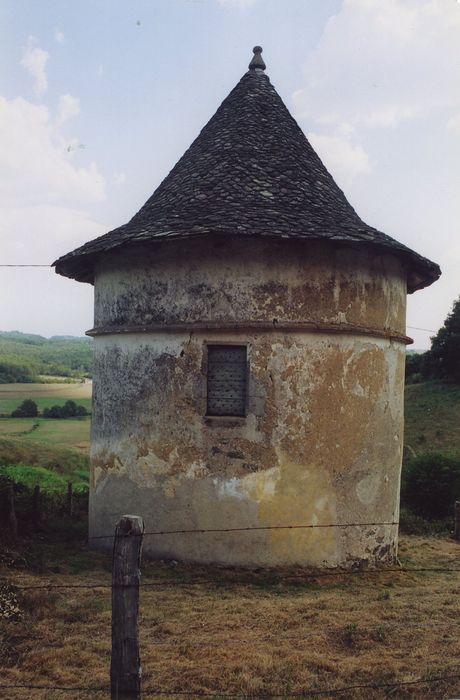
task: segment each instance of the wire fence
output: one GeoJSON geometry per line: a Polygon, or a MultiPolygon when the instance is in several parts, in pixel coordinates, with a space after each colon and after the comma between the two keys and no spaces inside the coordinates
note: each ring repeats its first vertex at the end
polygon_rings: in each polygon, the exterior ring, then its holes
{"type": "MultiPolygon", "coordinates": [[[[376,522],[370,522],[311,524],[296,524],[278,525],[256,526],[231,527],[223,528],[205,528],[183,529],[149,531],[143,532],[143,536],[156,536],[186,534],[197,534],[222,533],[260,531],[285,530],[291,530],[334,529],[341,529],[365,527],[380,526],[399,526],[399,521],[380,521],[376,522]]],[[[128,537],[131,535],[116,534],[112,533],[103,535],[89,536],[88,541],[104,539],[114,539],[117,537],[128,537]]]]}
{"type": "MultiPolygon", "coordinates": [[[[299,588],[302,584],[311,585],[312,581],[330,578],[367,577],[374,582],[380,576],[386,583],[390,577],[408,576],[417,577],[425,574],[448,575],[460,573],[460,566],[448,565],[444,566],[394,566],[378,568],[368,568],[321,570],[307,570],[280,573],[273,569],[266,569],[259,581],[253,572],[223,568],[216,576],[215,569],[210,577],[208,567],[202,572],[194,570],[191,577],[187,578],[189,570],[176,570],[176,578],[169,576],[162,579],[131,583],[129,577],[121,585],[115,581],[91,581],[87,583],[72,583],[48,581],[40,584],[14,583],[8,584],[13,592],[41,590],[56,590],[64,592],[71,590],[111,592],[113,597],[119,589],[139,589],[143,590],[164,588],[208,586],[281,586],[299,588]]],[[[454,667],[429,669],[423,674],[418,671],[415,678],[395,678],[383,683],[367,681],[349,685],[316,687],[317,681],[313,681],[313,687],[297,692],[228,692],[224,690],[190,690],[146,687],[142,689],[142,697],[159,697],[260,698],[291,698],[330,697],[360,690],[384,690],[394,694],[398,688],[417,686],[430,688],[441,683],[452,683],[460,680],[460,673],[454,673],[454,667]]],[[[274,646],[285,643],[298,644],[321,635],[360,634],[372,638],[372,635],[400,634],[411,629],[413,634],[432,627],[438,622],[443,627],[444,637],[455,638],[458,627],[456,620],[431,620],[427,623],[409,622],[401,625],[391,621],[376,625],[359,624],[359,620],[348,622],[342,626],[327,625],[303,634],[265,635],[248,636],[244,641],[246,645],[274,646]]],[[[307,530],[329,528],[362,528],[399,526],[396,520],[354,523],[298,524],[271,526],[155,530],[126,535],[118,527],[115,534],[90,537],[89,541],[111,539],[115,546],[122,546],[127,536],[139,540],[144,536],[157,537],[173,535],[178,536],[237,533],[265,530],[307,530]]],[[[217,640],[214,635],[207,638],[188,637],[179,632],[169,633],[167,638],[150,639],[147,646],[159,649],[212,647],[217,644],[231,647],[241,645],[244,640],[227,637],[217,640]]],[[[51,685],[36,683],[0,683],[0,691],[26,690],[46,693],[47,699],[52,692],[60,693],[109,694],[111,689],[107,686],[51,685]]]]}
{"type": "MultiPolygon", "coordinates": [[[[434,675],[428,678],[420,678],[409,680],[396,680],[383,683],[360,683],[336,687],[332,686],[317,689],[305,690],[299,692],[277,693],[266,692],[260,693],[231,693],[217,690],[211,691],[191,690],[147,689],[142,692],[142,697],[156,697],[160,696],[177,697],[202,697],[219,699],[220,698],[249,699],[272,699],[277,698],[281,699],[304,698],[339,695],[348,692],[358,690],[387,690],[420,685],[430,686],[436,684],[460,680],[460,673],[451,674],[452,669],[448,669],[443,675],[434,675]]],[[[110,688],[98,686],[68,686],[29,684],[18,684],[0,684],[0,689],[21,689],[65,692],[110,693],[110,688]]]]}
{"type": "MultiPolygon", "coordinates": [[[[460,567],[387,567],[372,569],[353,569],[333,571],[306,571],[299,576],[289,575],[270,580],[271,585],[287,585],[317,579],[334,577],[377,576],[383,576],[395,573],[399,575],[428,573],[447,574],[460,572],[460,567]]],[[[180,579],[164,579],[152,582],[140,582],[139,587],[143,589],[155,588],[169,586],[196,586],[214,584],[232,585],[236,584],[251,585],[251,579],[235,578],[231,579],[225,576],[215,577],[205,577],[186,580],[180,579]]],[[[119,585],[107,582],[97,582],[85,584],[50,583],[24,585],[20,584],[11,584],[17,590],[83,589],[89,590],[138,587],[136,584],[125,584],[119,585]]],[[[258,584],[254,582],[255,587],[258,584]]]]}

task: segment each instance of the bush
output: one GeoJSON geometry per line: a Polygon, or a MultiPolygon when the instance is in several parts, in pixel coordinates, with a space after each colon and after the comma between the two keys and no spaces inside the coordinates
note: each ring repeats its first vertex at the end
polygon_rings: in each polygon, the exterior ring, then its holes
{"type": "Polygon", "coordinates": [[[62,412],[62,407],[57,405],[55,405],[50,408],[45,408],[43,411],[43,417],[46,418],[61,418],[63,417],[62,412]]]}
{"type": "Polygon", "coordinates": [[[441,453],[427,453],[410,460],[406,468],[403,472],[401,499],[402,506],[411,510],[414,514],[430,520],[442,519],[452,515],[454,500],[460,500],[460,459],[451,457],[441,453]]]}
{"type": "Polygon", "coordinates": [[[11,413],[11,417],[34,417],[38,416],[38,409],[37,405],[34,401],[30,399],[25,399],[22,403],[18,408],[11,413]]]}
{"type": "Polygon", "coordinates": [[[85,407],[81,405],[77,405],[74,401],[68,400],[63,406],[55,405],[50,408],[45,408],[43,411],[43,418],[60,418],[79,417],[88,415],[88,412],[85,407]]]}

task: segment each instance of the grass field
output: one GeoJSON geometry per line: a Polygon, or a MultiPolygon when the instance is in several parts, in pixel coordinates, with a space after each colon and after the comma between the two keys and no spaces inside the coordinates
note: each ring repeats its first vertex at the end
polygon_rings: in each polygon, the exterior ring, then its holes
{"type": "Polygon", "coordinates": [[[91,401],[92,383],[88,381],[84,383],[72,384],[59,384],[55,383],[45,384],[38,383],[22,384],[18,383],[14,384],[0,384],[0,415],[8,415],[14,410],[26,399],[33,399],[36,403],[40,412],[46,407],[50,407],[55,404],[62,405],[66,400],[71,399],[77,403],[83,405],[89,412],[91,409],[91,401]]]}
{"type": "MultiPolygon", "coordinates": [[[[91,421],[90,417],[83,417],[63,419],[23,418],[15,418],[7,417],[24,399],[31,398],[36,402],[40,411],[55,404],[62,405],[70,398],[90,410],[92,385],[90,382],[75,384],[0,384],[0,438],[20,442],[25,445],[40,444],[51,448],[76,450],[86,455],[89,453],[89,438],[91,421]]],[[[0,445],[0,458],[4,455],[0,445]]]]}
{"type": "MultiPolygon", "coordinates": [[[[305,571],[292,569],[251,571],[145,561],[142,566],[140,628],[143,689],[157,691],[154,697],[165,700],[176,693],[190,693],[192,698],[208,692],[215,700],[234,694],[240,697],[273,693],[289,699],[302,692],[328,690],[321,698],[337,697],[333,690],[347,685],[409,683],[396,689],[357,689],[336,695],[347,700],[375,700],[386,697],[399,698],[436,699],[458,697],[459,675],[460,574],[456,572],[363,572],[355,575],[309,576],[305,571]],[[456,679],[424,685],[409,682],[455,675],[456,679]]],[[[0,566],[0,576],[10,584],[33,586],[45,584],[89,585],[90,589],[42,589],[18,592],[19,611],[17,620],[0,622],[0,649],[3,683],[28,683],[42,685],[107,687],[110,658],[111,620],[111,588],[91,588],[95,582],[110,584],[110,556],[91,552],[80,542],[38,546],[30,557],[40,565],[15,568],[0,566]]],[[[401,544],[401,559],[404,566],[460,568],[460,545],[446,539],[428,540],[418,537],[403,537],[401,544]]],[[[8,690],[8,699],[54,700],[63,694],[46,690],[8,690]]],[[[75,700],[91,697],[86,691],[66,691],[66,699],[75,700]]],[[[108,698],[107,692],[90,694],[96,698],[108,698]]]]}
{"type": "Polygon", "coordinates": [[[44,419],[40,417],[36,419],[22,419],[0,418],[0,437],[20,439],[25,442],[39,442],[47,445],[82,450],[88,453],[89,449],[90,417],[85,417],[61,419],[44,419]]]}
{"type": "Polygon", "coordinates": [[[427,382],[406,386],[405,403],[405,458],[427,451],[438,450],[460,456],[460,386],[441,384],[437,382],[427,382]]]}

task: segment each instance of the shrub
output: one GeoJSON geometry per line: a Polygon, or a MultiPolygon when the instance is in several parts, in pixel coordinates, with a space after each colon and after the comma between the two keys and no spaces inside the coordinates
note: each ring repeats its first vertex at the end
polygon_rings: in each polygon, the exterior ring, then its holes
{"type": "Polygon", "coordinates": [[[74,401],[68,400],[63,406],[55,405],[50,408],[44,408],[43,413],[43,418],[64,418],[85,416],[89,414],[85,407],[81,405],[77,405],[74,401]]]}
{"type": "Polygon", "coordinates": [[[460,459],[451,457],[441,453],[424,453],[410,461],[403,473],[401,497],[401,504],[417,515],[432,520],[445,518],[452,515],[454,500],[460,500],[460,459]]]}
{"type": "Polygon", "coordinates": [[[72,400],[67,400],[62,408],[62,417],[72,417],[76,416],[77,408],[77,404],[72,400]]]}
{"type": "Polygon", "coordinates": [[[43,417],[46,418],[61,418],[63,417],[62,412],[62,407],[58,405],[55,405],[50,408],[45,408],[43,411],[43,417]]]}
{"type": "Polygon", "coordinates": [[[22,403],[18,408],[11,413],[11,417],[34,417],[38,416],[38,409],[37,405],[34,401],[30,399],[25,399],[22,403]]]}

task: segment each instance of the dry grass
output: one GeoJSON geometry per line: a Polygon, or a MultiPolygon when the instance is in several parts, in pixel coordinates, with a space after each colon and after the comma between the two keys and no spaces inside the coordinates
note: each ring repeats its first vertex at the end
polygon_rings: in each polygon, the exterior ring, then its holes
{"type": "MultiPolygon", "coordinates": [[[[459,674],[460,572],[430,573],[367,572],[358,574],[309,577],[300,569],[246,571],[177,564],[144,562],[142,583],[156,583],[141,590],[141,650],[144,690],[189,691],[194,698],[207,691],[214,699],[233,693],[245,696],[275,693],[285,695],[362,683],[391,683],[398,679],[406,681],[459,674]]],[[[21,620],[3,622],[0,637],[0,664],[5,667],[0,682],[92,686],[107,686],[110,645],[110,588],[93,590],[24,591],[20,596],[21,620]]],[[[73,544],[66,559],[50,546],[42,554],[40,575],[28,569],[3,568],[3,578],[15,584],[30,585],[51,581],[60,584],[110,582],[110,558],[73,544]]],[[[460,567],[460,545],[448,540],[405,537],[400,547],[403,565],[419,567],[460,567]]],[[[340,693],[340,698],[453,698],[460,687],[460,680],[377,690],[356,690],[340,693]]],[[[32,691],[8,691],[5,697],[35,699],[109,697],[104,693],[32,691]]]]}

